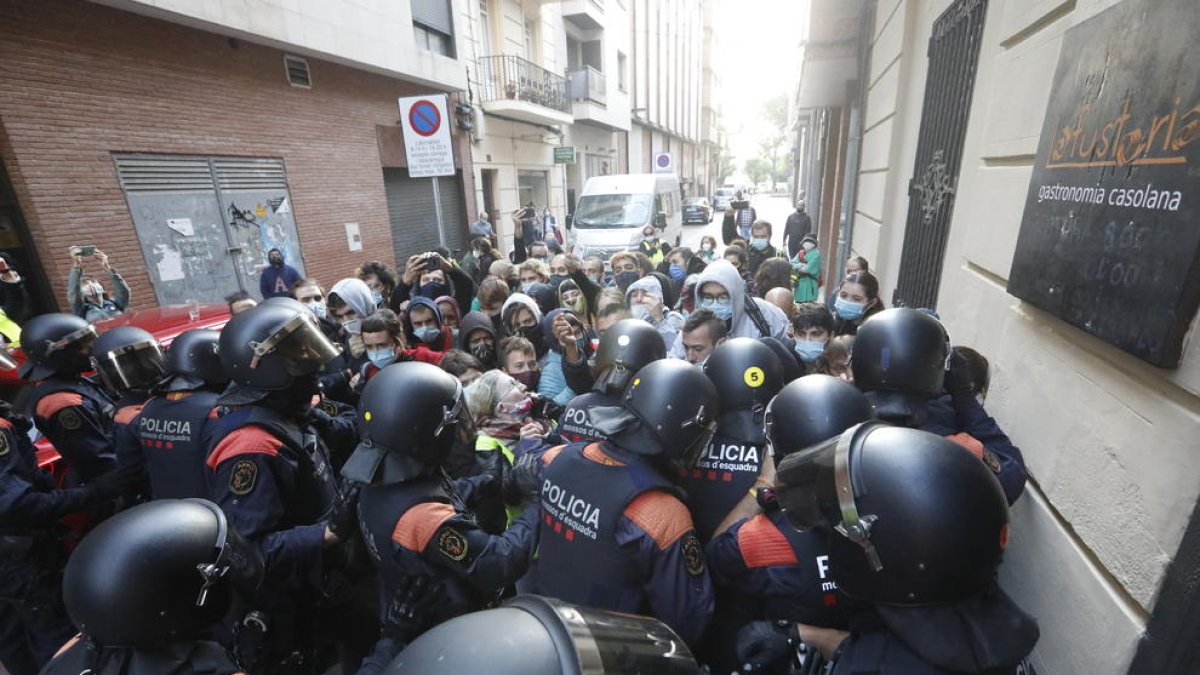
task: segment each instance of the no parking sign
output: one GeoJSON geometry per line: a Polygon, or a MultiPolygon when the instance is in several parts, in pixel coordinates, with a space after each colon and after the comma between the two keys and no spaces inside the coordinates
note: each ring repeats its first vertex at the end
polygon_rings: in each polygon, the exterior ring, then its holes
{"type": "Polygon", "coordinates": [[[455,174],[453,151],[447,120],[447,98],[444,93],[398,99],[401,121],[410,177],[450,176],[455,174]]]}

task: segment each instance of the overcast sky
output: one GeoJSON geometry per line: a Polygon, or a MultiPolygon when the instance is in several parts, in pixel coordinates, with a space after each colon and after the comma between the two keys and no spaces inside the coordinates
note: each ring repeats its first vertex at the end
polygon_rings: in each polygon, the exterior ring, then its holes
{"type": "Polygon", "coordinates": [[[723,123],[739,170],[746,159],[758,156],[758,143],[765,129],[760,113],[764,101],[779,93],[794,92],[798,68],[798,43],[803,38],[809,0],[717,0],[716,16],[719,50],[714,61],[721,79],[721,106],[723,123]]]}

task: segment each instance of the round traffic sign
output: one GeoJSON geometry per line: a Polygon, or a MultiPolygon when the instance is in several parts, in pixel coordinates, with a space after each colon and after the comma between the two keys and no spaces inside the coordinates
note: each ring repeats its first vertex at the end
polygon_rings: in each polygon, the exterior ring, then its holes
{"type": "Polygon", "coordinates": [[[659,154],[656,159],[656,163],[658,167],[663,168],[667,168],[670,164],[670,156],[666,154],[659,154]]]}
{"type": "Polygon", "coordinates": [[[411,128],[418,134],[426,137],[434,135],[441,127],[442,119],[438,108],[433,102],[426,100],[419,100],[410,107],[408,116],[411,128]]]}

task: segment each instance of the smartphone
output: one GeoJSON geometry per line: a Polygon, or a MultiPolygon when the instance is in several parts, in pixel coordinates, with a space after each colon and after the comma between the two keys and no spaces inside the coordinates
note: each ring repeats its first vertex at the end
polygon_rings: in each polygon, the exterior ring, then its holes
{"type": "Polygon", "coordinates": [[[78,255],[82,257],[90,257],[94,256],[96,249],[96,245],[85,245],[78,247],[78,255]]]}

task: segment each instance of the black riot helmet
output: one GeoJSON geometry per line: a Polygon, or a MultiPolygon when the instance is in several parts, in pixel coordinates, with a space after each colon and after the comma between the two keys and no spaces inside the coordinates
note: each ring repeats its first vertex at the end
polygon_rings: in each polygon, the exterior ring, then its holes
{"type": "Polygon", "coordinates": [[[432,364],[414,361],[389,365],[375,374],[365,387],[358,403],[358,428],[362,442],[343,468],[343,475],[355,481],[390,483],[411,479],[429,467],[440,466],[450,450],[463,408],[463,387],[458,379],[432,364]]]}
{"type": "Polygon", "coordinates": [[[92,351],[92,364],[108,389],[120,395],[132,391],[148,391],[161,381],[165,374],[165,361],[161,345],[149,332],[134,326],[117,326],[102,333],[95,342],[92,351]]]}
{"type": "Polygon", "coordinates": [[[98,332],[90,323],[75,315],[62,313],[51,313],[37,316],[29,320],[22,328],[21,342],[27,361],[21,369],[22,377],[33,380],[43,380],[55,374],[76,375],[89,369],[91,349],[98,332]]]}
{"type": "Polygon", "coordinates": [[[312,312],[299,302],[289,298],[281,298],[270,303],[264,303],[233,316],[221,331],[219,349],[221,363],[229,378],[239,387],[268,392],[287,390],[296,378],[315,374],[340,353],[340,349],[325,336],[312,312]]]}
{"type": "Polygon", "coordinates": [[[624,319],[613,324],[605,333],[598,345],[593,368],[596,378],[593,390],[617,396],[626,388],[633,374],[651,362],[666,358],[665,344],[661,336],[649,323],[639,319],[624,319]]]}
{"type": "Polygon", "coordinates": [[[685,643],[668,627],[656,619],[568,604],[558,600],[530,595],[520,595],[498,608],[462,615],[432,628],[410,644],[384,670],[385,675],[427,675],[431,673],[487,673],[491,675],[564,675],[646,673],[661,675],[696,675],[701,671],[685,643]],[[470,636],[470,649],[463,648],[463,636],[470,636]]]}
{"type": "Polygon", "coordinates": [[[784,457],[837,436],[852,426],[872,419],[876,416],[868,398],[851,383],[822,373],[802,377],[785,386],[766,408],[765,430],[777,466],[784,457]]]}
{"type": "Polygon", "coordinates": [[[679,468],[690,468],[711,440],[721,409],[721,399],[712,383],[699,368],[682,360],[663,359],[653,362],[636,372],[621,399],[622,407],[639,423],[618,431],[611,436],[622,448],[638,454],[663,457],[679,468]]]}
{"type": "Polygon", "coordinates": [[[827,533],[831,568],[841,590],[849,596],[873,604],[908,606],[954,603],[986,589],[993,583],[1008,537],[1008,510],[1004,493],[994,474],[968,450],[936,434],[874,421],[860,424],[819,445],[787,456],[778,466],[775,491],[778,502],[793,525],[802,528],[818,528],[827,533]]]}
{"type": "Polygon", "coordinates": [[[168,391],[184,391],[198,389],[207,385],[225,385],[230,380],[221,363],[219,349],[220,331],[208,329],[192,329],[179,334],[172,342],[166,353],[166,369],[170,379],[165,388],[168,391]]]}
{"type": "Polygon", "coordinates": [[[723,412],[741,409],[763,409],[783,386],[783,370],[778,358],[771,348],[755,339],[746,337],[727,339],[714,349],[704,364],[703,371],[713,383],[720,397],[723,412]]]}
{"type": "Polygon", "coordinates": [[[235,590],[253,591],[262,579],[263,563],[257,549],[238,534],[215,503],[199,499],[151,501],[118,514],[101,523],[83,539],[66,564],[62,591],[67,612],[83,634],[103,646],[151,648],[173,641],[195,639],[222,619],[230,606],[235,590]]]}
{"type": "Polygon", "coordinates": [[[932,397],[941,394],[951,348],[945,330],[937,319],[926,313],[912,308],[893,308],[877,313],[862,323],[857,332],[853,347],[851,363],[856,386],[865,391],[893,391],[932,397]]]}

